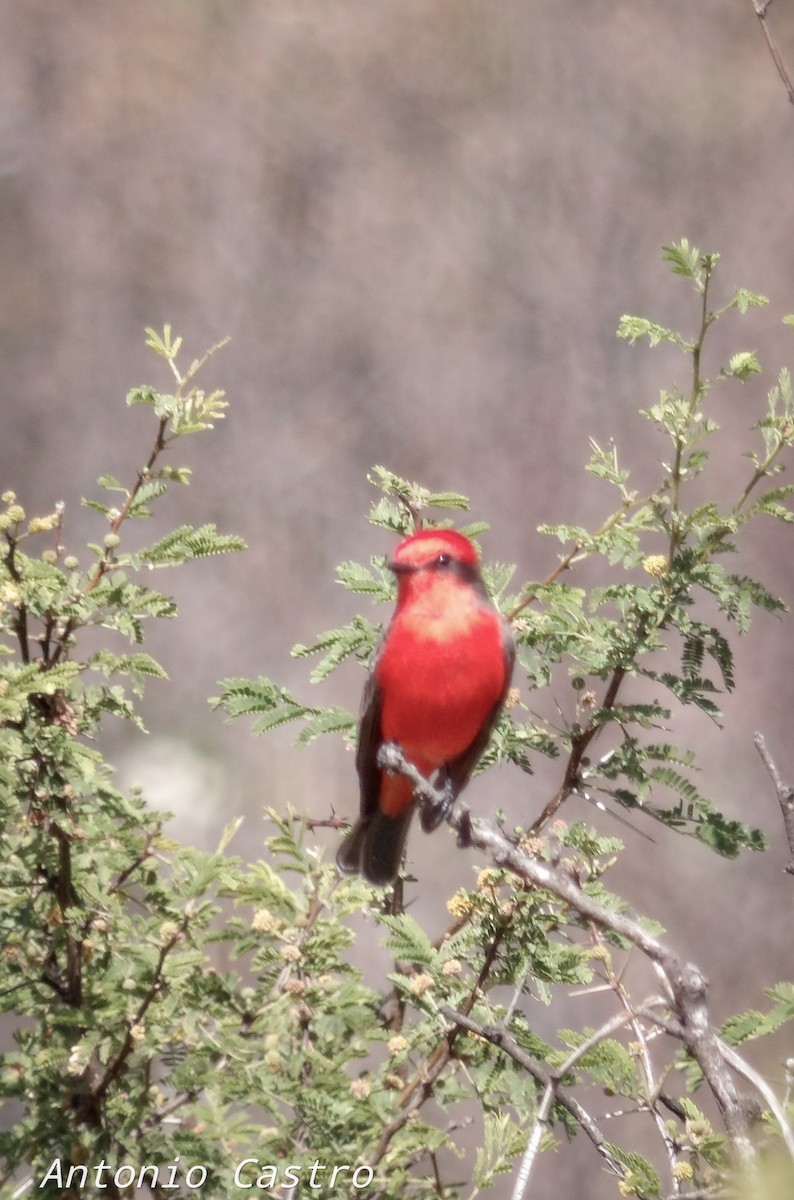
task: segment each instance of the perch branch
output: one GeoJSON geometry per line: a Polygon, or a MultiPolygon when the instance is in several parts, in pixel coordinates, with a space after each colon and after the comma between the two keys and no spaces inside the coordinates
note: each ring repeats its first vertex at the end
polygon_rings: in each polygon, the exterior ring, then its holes
{"type": "MultiPolygon", "coordinates": [[[[636,945],[658,970],[669,992],[669,1003],[680,1027],[680,1037],[688,1052],[698,1064],[719,1108],[727,1132],[740,1162],[752,1166],[755,1157],[750,1137],[748,1116],[712,1024],[706,1000],[708,983],[697,965],[686,962],[627,913],[611,911],[583,891],[577,880],[562,867],[533,858],[519,849],[497,828],[486,822],[473,822],[468,808],[460,804],[448,814],[447,821],[457,832],[459,845],[476,847],[488,853],[495,865],[509,869],[528,885],[549,891],[565,903],[584,920],[610,931],[636,945]]],[[[405,775],[411,781],[418,803],[436,807],[441,799],[434,788],[403,756],[398,746],[386,743],[379,752],[377,765],[388,771],[405,775]]]]}

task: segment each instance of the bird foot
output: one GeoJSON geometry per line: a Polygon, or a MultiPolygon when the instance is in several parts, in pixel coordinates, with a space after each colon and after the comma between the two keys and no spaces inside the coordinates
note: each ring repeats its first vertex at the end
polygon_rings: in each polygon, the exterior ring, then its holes
{"type": "Polygon", "coordinates": [[[424,832],[432,832],[446,819],[452,807],[455,798],[450,779],[446,779],[442,789],[435,788],[435,799],[425,797],[421,808],[420,817],[421,826],[424,832]]]}

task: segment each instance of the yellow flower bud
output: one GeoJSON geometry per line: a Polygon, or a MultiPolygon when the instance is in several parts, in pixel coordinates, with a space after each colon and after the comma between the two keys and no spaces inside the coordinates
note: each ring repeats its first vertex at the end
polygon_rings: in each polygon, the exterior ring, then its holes
{"type": "Polygon", "coordinates": [[[418,997],[421,996],[433,986],[433,977],[425,973],[421,973],[411,978],[410,990],[412,994],[418,997]]]}
{"type": "Polygon", "coordinates": [[[365,1100],[370,1094],[371,1090],[371,1086],[367,1080],[363,1079],[355,1079],[350,1082],[349,1092],[353,1098],[359,1100],[365,1100]]]}
{"type": "Polygon", "coordinates": [[[30,520],[28,526],[28,533],[33,534],[50,531],[56,527],[57,523],[57,517],[54,513],[44,517],[35,517],[30,520]]]}
{"type": "Polygon", "coordinates": [[[664,578],[669,573],[669,564],[666,555],[650,555],[643,559],[642,566],[646,573],[652,577],[658,579],[664,578]]]}
{"type": "Polygon", "coordinates": [[[472,911],[474,906],[468,895],[462,891],[457,891],[447,902],[446,906],[449,914],[458,919],[462,919],[468,916],[472,911]]]}

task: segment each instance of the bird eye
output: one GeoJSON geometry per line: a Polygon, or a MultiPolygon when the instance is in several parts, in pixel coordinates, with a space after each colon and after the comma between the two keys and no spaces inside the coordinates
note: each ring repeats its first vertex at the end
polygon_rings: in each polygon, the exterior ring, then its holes
{"type": "Polygon", "coordinates": [[[449,565],[452,560],[450,555],[446,553],[439,553],[436,559],[436,565],[440,567],[444,567],[449,565]]]}

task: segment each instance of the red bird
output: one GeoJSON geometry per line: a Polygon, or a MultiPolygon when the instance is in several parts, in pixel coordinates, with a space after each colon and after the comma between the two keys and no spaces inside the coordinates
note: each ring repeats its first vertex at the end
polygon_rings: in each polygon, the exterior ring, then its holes
{"type": "MultiPolygon", "coordinates": [[[[406,776],[388,774],[377,765],[378,750],[384,743],[397,743],[405,757],[428,779],[438,771],[435,785],[444,789],[450,805],[463,789],[486,746],[510,685],[515,653],[511,630],[486,593],[473,543],[458,531],[426,529],[401,541],[389,566],[398,578],[397,608],[379,647],[363,696],[356,762],[360,783],[360,817],[338,851],[337,864],[344,873],[360,872],[370,882],[379,886],[391,882],[397,875],[415,805],[412,787],[406,776]]],[[[435,812],[422,812],[425,831],[435,828],[448,810],[448,803],[435,812]]]]}

